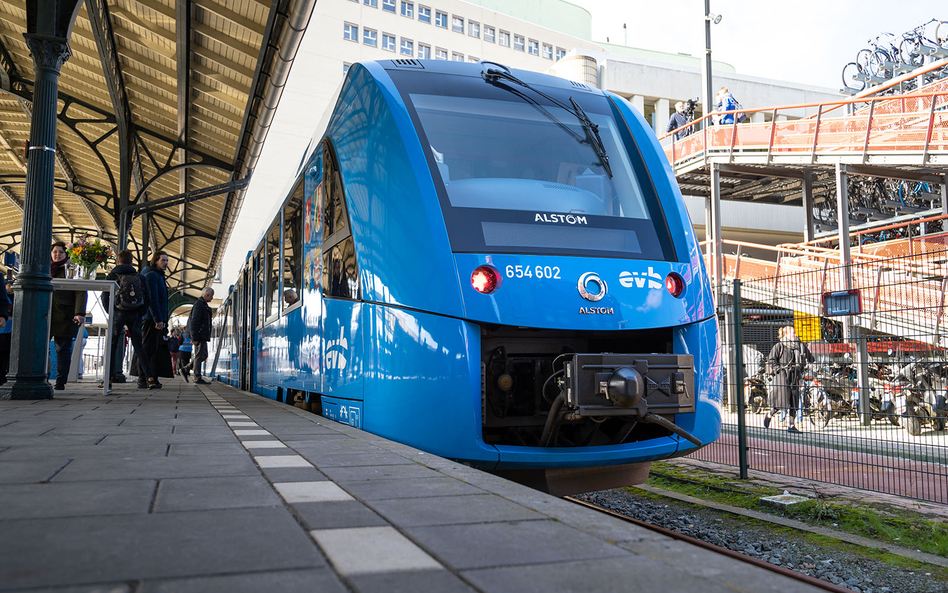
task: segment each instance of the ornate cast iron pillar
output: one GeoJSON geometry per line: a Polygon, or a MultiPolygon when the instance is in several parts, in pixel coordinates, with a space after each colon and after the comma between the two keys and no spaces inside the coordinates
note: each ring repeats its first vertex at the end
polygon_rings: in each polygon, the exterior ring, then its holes
{"type": "Polygon", "coordinates": [[[21,246],[21,268],[15,283],[14,325],[11,350],[11,382],[0,388],[0,398],[17,399],[52,399],[52,390],[47,381],[47,357],[49,338],[49,311],[53,288],[50,277],[50,247],[52,239],[52,219],[54,188],[58,84],[61,67],[71,55],[67,38],[48,35],[27,33],[25,38],[33,59],[35,76],[21,246]]]}

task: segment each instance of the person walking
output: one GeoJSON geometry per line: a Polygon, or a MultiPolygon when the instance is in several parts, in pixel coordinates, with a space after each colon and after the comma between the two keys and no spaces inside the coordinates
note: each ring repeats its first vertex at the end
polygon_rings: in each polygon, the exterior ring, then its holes
{"type": "Polygon", "coordinates": [[[734,113],[743,109],[741,105],[728,90],[727,87],[721,87],[717,95],[716,111],[721,112],[718,121],[719,124],[733,124],[736,116],[739,124],[746,119],[746,114],[742,113],[736,114],[734,113]]]}
{"type": "Polygon", "coordinates": [[[792,326],[787,325],[779,330],[779,340],[770,351],[766,363],[766,372],[772,376],[769,398],[771,408],[763,421],[764,427],[769,429],[773,416],[780,410],[788,411],[788,433],[800,433],[796,426],[796,412],[800,405],[800,394],[801,382],[806,364],[814,361],[814,357],[805,344],[799,340],[792,326]]]}
{"type": "Polygon", "coordinates": [[[193,345],[193,357],[187,369],[193,369],[195,376],[195,384],[208,384],[202,377],[202,363],[208,359],[207,345],[211,336],[213,312],[208,304],[214,297],[214,289],[207,287],[202,290],[201,296],[192,307],[188,320],[186,332],[191,338],[193,345]]]}
{"type": "Polygon", "coordinates": [[[178,352],[181,341],[180,338],[181,330],[176,328],[171,330],[171,332],[168,338],[168,349],[171,356],[171,361],[174,376],[178,374],[178,352]]]}
{"type": "Polygon", "coordinates": [[[158,380],[158,374],[165,366],[170,365],[170,357],[167,352],[163,339],[167,332],[168,312],[168,294],[165,276],[169,263],[169,258],[166,252],[159,250],[152,255],[148,266],[143,268],[141,275],[145,278],[150,299],[150,303],[143,317],[142,324],[142,336],[145,355],[149,358],[150,366],[148,375],[143,371],[140,362],[138,385],[141,389],[156,384],[159,389],[162,385],[158,380]],[[161,358],[168,358],[167,363],[161,358]]]}
{"type": "Polygon", "coordinates": [[[191,361],[193,345],[186,332],[181,332],[181,343],[179,344],[178,357],[178,370],[185,382],[189,382],[190,371],[188,368],[191,361]]]}
{"type": "MultiPolygon", "coordinates": [[[[87,299],[86,292],[55,290],[52,295],[50,318],[50,335],[53,340],[56,357],[56,369],[55,390],[64,390],[70,368],[73,343],[85,318],[87,299]]],[[[52,278],[66,278],[66,264],[68,260],[66,253],[65,243],[57,242],[52,245],[50,274],[52,278]]]]}
{"type": "MultiPolygon", "coordinates": [[[[133,257],[131,251],[123,250],[116,255],[117,264],[105,278],[117,282],[112,323],[112,337],[110,357],[110,373],[116,375],[115,367],[121,363],[117,356],[119,342],[123,339],[126,327],[134,351],[138,358],[141,376],[146,378],[145,384],[139,383],[139,387],[158,388],[157,380],[152,377],[152,371],[149,357],[145,353],[142,337],[142,317],[149,307],[150,298],[145,277],[131,265],[133,257]]],[[[104,291],[102,295],[103,308],[107,311],[110,303],[109,291],[104,291]]]]}
{"type": "Polygon", "coordinates": [[[5,384],[8,376],[11,350],[13,304],[13,281],[7,281],[4,283],[4,276],[0,273],[0,284],[6,284],[5,289],[0,296],[0,385],[5,384]]]}

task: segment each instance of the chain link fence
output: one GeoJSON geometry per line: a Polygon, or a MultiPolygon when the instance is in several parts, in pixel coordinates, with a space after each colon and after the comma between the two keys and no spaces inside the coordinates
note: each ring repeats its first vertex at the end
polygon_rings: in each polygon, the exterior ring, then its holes
{"type": "Polygon", "coordinates": [[[945,307],[947,251],[932,249],[918,255],[867,260],[848,266],[832,266],[803,257],[781,263],[778,275],[733,280],[717,288],[725,381],[722,438],[692,455],[696,458],[738,466],[743,477],[753,469],[904,496],[927,501],[948,503],[948,362],[945,307]]]}

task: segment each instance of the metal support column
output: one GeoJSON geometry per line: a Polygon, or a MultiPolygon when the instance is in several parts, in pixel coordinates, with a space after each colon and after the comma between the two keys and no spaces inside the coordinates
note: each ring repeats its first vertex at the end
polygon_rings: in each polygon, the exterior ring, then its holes
{"type": "Polygon", "coordinates": [[[21,250],[21,267],[15,283],[14,326],[12,334],[10,375],[13,381],[0,388],[0,399],[52,399],[52,390],[46,379],[49,332],[49,313],[53,288],[50,276],[50,246],[52,242],[52,223],[56,161],[56,143],[57,105],[60,69],[71,55],[68,39],[82,0],[37,0],[26,3],[28,31],[24,36],[33,60],[34,70],[33,106],[29,139],[21,250]]]}
{"type": "Polygon", "coordinates": [[[724,272],[723,243],[721,227],[720,172],[718,163],[711,163],[711,224],[713,235],[713,261],[715,292],[717,304],[721,302],[721,288],[724,278],[724,272]]]}
{"type": "Polygon", "coordinates": [[[740,479],[748,479],[747,438],[745,415],[746,406],[743,393],[744,375],[742,320],[741,285],[740,279],[735,279],[733,291],[733,309],[735,345],[735,382],[738,387],[737,408],[739,473],[740,479]]]}
{"type": "MultiPolygon", "coordinates": [[[[704,67],[702,71],[702,86],[705,94],[702,107],[704,116],[712,112],[715,106],[712,103],[714,96],[712,89],[712,68],[711,49],[710,32],[711,28],[710,9],[710,0],[705,0],[704,5],[705,45],[705,56],[704,67]]],[[[709,125],[711,119],[705,120],[704,128],[709,125]]]]}
{"type": "Polygon", "coordinates": [[[813,202],[813,172],[809,170],[805,170],[802,182],[804,215],[805,216],[804,241],[808,242],[814,239],[814,235],[813,202]]]}

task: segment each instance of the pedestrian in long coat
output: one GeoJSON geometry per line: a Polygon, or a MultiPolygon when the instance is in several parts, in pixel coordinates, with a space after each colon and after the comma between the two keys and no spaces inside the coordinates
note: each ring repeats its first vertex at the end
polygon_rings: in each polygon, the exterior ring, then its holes
{"type": "MultiPolygon", "coordinates": [[[[56,378],[54,389],[63,391],[70,370],[73,341],[76,337],[79,329],[85,318],[87,299],[86,292],[55,290],[52,295],[52,299],[50,319],[50,336],[53,338],[57,361],[56,378]]],[[[57,242],[52,245],[51,256],[51,278],[66,278],[66,271],[65,267],[68,260],[64,242],[57,242]]]]}
{"type": "Polygon", "coordinates": [[[768,402],[771,408],[764,420],[764,426],[769,427],[774,414],[782,409],[789,411],[788,431],[792,433],[800,432],[795,426],[795,418],[797,410],[800,406],[800,387],[806,363],[814,361],[814,357],[805,344],[798,339],[792,326],[785,326],[779,330],[779,340],[772,348],[767,358],[766,365],[766,373],[772,376],[768,392],[768,402]]]}

